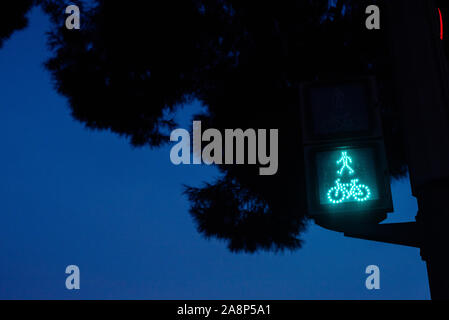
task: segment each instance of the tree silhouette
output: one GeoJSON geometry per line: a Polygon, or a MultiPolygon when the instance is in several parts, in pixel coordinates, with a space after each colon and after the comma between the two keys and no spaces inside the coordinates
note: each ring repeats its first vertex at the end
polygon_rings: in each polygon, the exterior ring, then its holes
{"type": "Polygon", "coordinates": [[[53,75],[57,91],[68,98],[73,116],[90,128],[106,130],[128,137],[133,145],[157,147],[168,141],[167,132],[177,126],[172,117],[179,106],[195,99],[201,101],[208,111],[193,118],[202,121],[203,128],[274,128],[279,129],[279,170],[275,176],[259,176],[255,165],[220,165],[221,178],[200,188],[186,187],[185,192],[191,203],[190,212],[202,234],[225,240],[232,251],[243,251],[296,249],[301,247],[301,232],[305,230],[307,222],[299,113],[299,84],[304,81],[341,78],[352,76],[376,76],[380,90],[379,103],[381,107],[387,151],[392,178],[404,176],[406,168],[399,117],[394,99],[384,30],[372,32],[365,29],[365,7],[382,1],[340,0],[330,7],[327,0],[258,1],[222,0],[109,1],[99,0],[78,3],[82,9],[81,30],[67,30],[64,26],[66,3],[52,0],[38,1],[52,18],[53,27],[49,35],[49,44],[54,55],[45,65],[53,75]]]}
{"type": "Polygon", "coordinates": [[[28,20],[26,15],[32,6],[34,2],[33,0],[23,0],[19,1],[2,1],[2,7],[0,11],[0,49],[3,45],[4,41],[10,37],[14,31],[19,30],[25,28],[28,24],[28,20]]]}

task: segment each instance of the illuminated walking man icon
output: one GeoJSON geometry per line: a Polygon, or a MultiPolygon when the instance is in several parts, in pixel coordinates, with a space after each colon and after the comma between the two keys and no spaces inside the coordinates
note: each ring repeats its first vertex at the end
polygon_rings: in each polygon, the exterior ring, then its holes
{"type": "Polygon", "coordinates": [[[349,174],[353,174],[354,172],[354,170],[348,165],[352,163],[352,159],[347,154],[347,152],[342,152],[342,156],[341,156],[340,160],[337,161],[337,164],[342,164],[342,167],[336,172],[341,176],[346,168],[349,172],[349,174]]]}
{"type": "MultiPolygon", "coordinates": [[[[359,184],[359,178],[349,178],[351,182],[348,182],[348,178],[344,179],[340,178],[336,178],[335,185],[328,190],[327,195],[329,202],[335,205],[345,202],[355,201],[358,202],[364,202],[370,199],[371,195],[371,192],[369,187],[363,184],[359,184]]],[[[341,165],[341,169],[336,172],[341,177],[346,169],[350,175],[356,173],[350,165],[353,162],[351,157],[345,152],[341,152],[341,158],[337,161],[337,165],[341,165]]]]}

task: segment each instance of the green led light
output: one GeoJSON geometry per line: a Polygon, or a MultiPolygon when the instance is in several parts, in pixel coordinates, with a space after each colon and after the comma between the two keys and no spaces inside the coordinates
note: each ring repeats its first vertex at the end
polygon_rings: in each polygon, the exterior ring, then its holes
{"type": "MultiPolygon", "coordinates": [[[[339,204],[345,201],[350,200],[354,200],[358,202],[363,202],[368,200],[371,196],[371,192],[369,187],[363,184],[358,184],[359,179],[355,178],[350,180],[350,183],[342,183],[339,177],[335,182],[335,186],[334,186],[328,190],[327,195],[328,200],[333,204],[339,204]]],[[[353,162],[351,157],[346,152],[342,152],[341,157],[337,162],[337,165],[343,165],[337,172],[338,175],[342,176],[346,169],[350,175],[354,174],[355,172],[349,165],[353,162]]]]}
{"type": "Polygon", "coordinates": [[[341,169],[336,172],[340,175],[344,174],[343,173],[345,168],[349,171],[349,174],[353,174],[354,172],[354,171],[348,164],[348,163],[352,163],[352,158],[347,155],[347,152],[342,152],[342,157],[337,161],[337,165],[341,163],[342,165],[341,169]]]}
{"type": "Polygon", "coordinates": [[[336,181],[336,186],[332,187],[328,192],[327,196],[330,202],[334,204],[339,204],[346,200],[350,200],[352,198],[358,202],[362,202],[366,201],[370,198],[371,194],[370,188],[363,184],[356,184],[360,180],[356,179],[351,180],[351,183],[341,183],[339,178],[336,181]]]}

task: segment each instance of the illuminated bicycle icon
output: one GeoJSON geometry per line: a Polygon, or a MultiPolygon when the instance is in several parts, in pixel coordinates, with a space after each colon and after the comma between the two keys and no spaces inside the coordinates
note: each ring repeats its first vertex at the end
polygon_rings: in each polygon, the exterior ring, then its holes
{"type": "Polygon", "coordinates": [[[339,204],[347,200],[351,200],[352,198],[356,201],[361,202],[367,201],[371,195],[371,191],[367,186],[362,184],[358,184],[359,179],[354,179],[349,183],[341,183],[341,179],[336,179],[336,185],[329,190],[327,194],[329,201],[334,204],[339,204]]]}

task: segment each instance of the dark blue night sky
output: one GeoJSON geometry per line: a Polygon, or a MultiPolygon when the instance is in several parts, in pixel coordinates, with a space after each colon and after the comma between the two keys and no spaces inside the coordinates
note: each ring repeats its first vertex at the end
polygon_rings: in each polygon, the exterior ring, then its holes
{"type": "MultiPolygon", "coordinates": [[[[67,101],[53,90],[51,79],[42,64],[50,54],[46,46],[44,33],[50,26],[45,16],[36,8],[31,14],[30,26],[24,31],[15,33],[0,52],[0,282],[0,299],[430,299],[426,269],[417,249],[353,239],[312,225],[304,236],[304,248],[293,253],[232,254],[227,249],[225,243],[200,237],[188,212],[188,201],[181,193],[183,184],[198,186],[204,181],[211,181],[219,174],[215,168],[204,166],[174,166],[169,159],[170,146],[155,150],[132,148],[127,140],[111,133],[88,130],[71,118],[67,101]],[[70,291],[65,288],[65,267],[71,264],[79,265],[81,272],[81,289],[70,291]],[[381,289],[370,291],[365,288],[365,268],[372,264],[379,265],[381,273],[381,289]]],[[[396,211],[387,222],[411,221],[418,210],[407,181],[393,183],[392,189],[396,211]]],[[[199,106],[185,106],[181,123],[185,128],[189,125],[190,116],[199,106]]]]}

